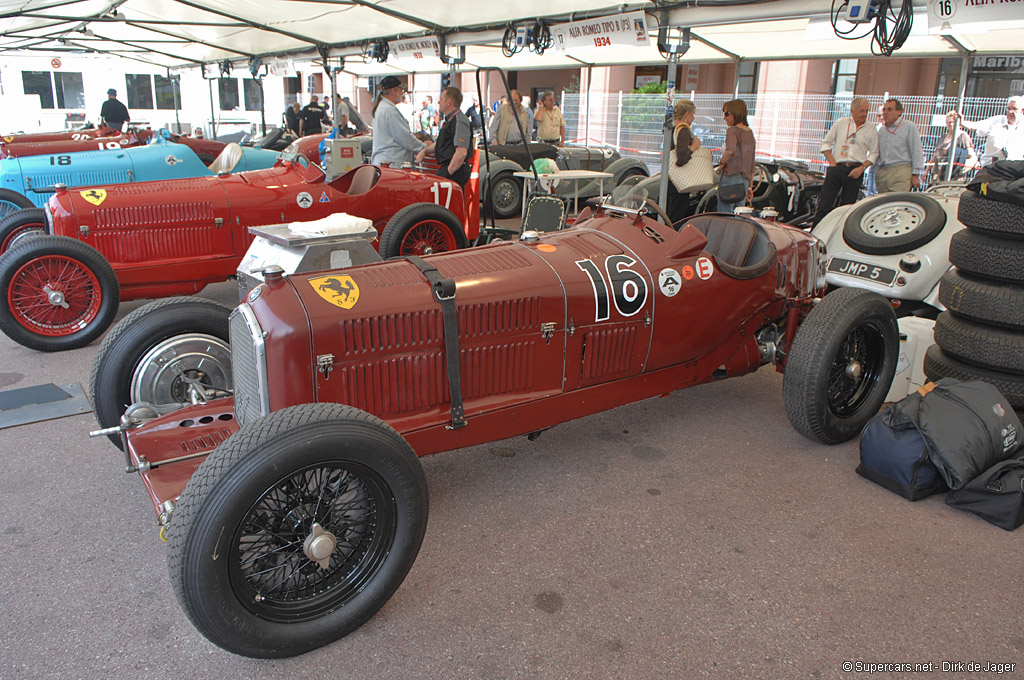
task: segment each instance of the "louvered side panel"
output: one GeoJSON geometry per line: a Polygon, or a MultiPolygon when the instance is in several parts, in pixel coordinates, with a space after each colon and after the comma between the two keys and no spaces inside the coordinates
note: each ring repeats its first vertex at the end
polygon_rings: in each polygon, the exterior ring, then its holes
{"type": "Polygon", "coordinates": [[[627,371],[630,367],[635,345],[637,330],[634,325],[592,330],[587,333],[584,340],[585,348],[581,377],[584,382],[606,379],[627,371]]]}
{"type": "Polygon", "coordinates": [[[382,417],[436,406],[448,400],[442,353],[438,351],[419,355],[393,358],[385,361],[348,365],[330,379],[341,379],[340,395],[343,402],[382,417]]]}
{"type": "Polygon", "coordinates": [[[95,247],[113,262],[134,262],[167,259],[172,253],[175,258],[194,257],[214,253],[215,227],[161,227],[153,229],[137,230],[121,229],[114,231],[96,232],[95,237],[95,247]]]}
{"type": "Polygon", "coordinates": [[[128,226],[153,226],[202,224],[212,226],[214,218],[213,206],[208,201],[199,203],[185,203],[144,205],[99,209],[93,212],[96,228],[101,229],[128,226]]]}
{"type": "Polygon", "coordinates": [[[440,309],[430,309],[410,313],[344,320],[341,324],[341,333],[346,356],[380,351],[413,350],[432,345],[440,345],[442,337],[442,322],[440,309]]]}
{"type": "Polygon", "coordinates": [[[468,306],[461,308],[457,312],[460,334],[466,337],[470,337],[499,334],[518,331],[539,330],[539,318],[540,300],[537,296],[531,298],[499,301],[468,306]]]}
{"type": "Polygon", "coordinates": [[[462,352],[461,372],[463,381],[463,395],[466,400],[494,395],[530,391],[534,386],[534,368],[536,364],[536,344],[532,341],[471,348],[462,352]]]}

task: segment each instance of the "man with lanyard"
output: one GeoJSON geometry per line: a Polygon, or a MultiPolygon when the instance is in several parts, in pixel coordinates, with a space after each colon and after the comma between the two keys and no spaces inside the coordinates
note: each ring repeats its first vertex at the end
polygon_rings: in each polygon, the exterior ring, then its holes
{"type": "Polygon", "coordinates": [[[814,219],[815,226],[834,207],[835,201],[839,195],[839,205],[847,205],[856,202],[862,183],[864,172],[875,162],[878,152],[878,134],[875,126],[866,123],[870,106],[865,97],[856,97],[850,103],[850,116],[838,119],[825,136],[820,149],[828,162],[817,213],[814,219]]]}
{"type": "Polygon", "coordinates": [[[554,92],[546,92],[541,96],[540,105],[536,114],[538,137],[541,142],[558,146],[563,146],[565,137],[565,120],[559,108],[554,105],[554,92]]]}
{"type": "Polygon", "coordinates": [[[962,118],[959,113],[954,114],[960,118],[960,125],[966,129],[986,133],[986,142],[984,152],[981,159],[981,166],[987,166],[998,160],[1024,160],[1024,123],[1021,119],[1021,106],[1024,101],[1022,96],[1009,97],[1005,115],[998,115],[973,123],[962,118]]]}
{"type": "Polygon", "coordinates": [[[471,126],[468,118],[461,110],[463,95],[457,87],[447,87],[441,92],[438,103],[442,116],[440,128],[434,148],[434,154],[440,166],[438,175],[453,179],[465,188],[471,174],[471,167],[467,161],[472,142],[471,126]]]}
{"type": "Polygon", "coordinates": [[[919,131],[914,123],[903,118],[903,108],[899,99],[891,98],[884,103],[882,111],[883,122],[877,127],[879,151],[875,171],[876,187],[879,193],[899,191],[909,191],[920,187],[920,176],[923,170],[923,155],[919,131]]]}
{"type": "Polygon", "coordinates": [[[381,80],[379,100],[373,115],[373,134],[371,163],[375,165],[386,164],[397,166],[414,161],[421,162],[427,151],[427,145],[412,135],[409,123],[397,108],[405,89],[397,76],[389,75],[381,80]]]}

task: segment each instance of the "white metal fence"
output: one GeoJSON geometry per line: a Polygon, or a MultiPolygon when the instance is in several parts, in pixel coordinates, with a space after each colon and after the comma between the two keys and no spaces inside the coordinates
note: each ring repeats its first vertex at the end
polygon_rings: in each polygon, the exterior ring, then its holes
{"type": "MultiPolygon", "coordinates": [[[[642,158],[652,173],[660,171],[667,102],[665,94],[590,94],[589,102],[586,94],[562,93],[562,110],[566,120],[566,138],[572,142],[610,145],[620,149],[623,155],[642,158]]],[[[747,98],[749,122],[757,141],[758,159],[788,158],[803,161],[811,167],[822,167],[825,162],[819,151],[821,141],[833,122],[849,112],[849,97],[839,98],[828,95],[804,95],[773,93],[747,98]]],[[[946,133],[944,115],[955,107],[956,98],[912,96],[899,98],[904,108],[904,116],[916,124],[921,134],[925,163],[932,158],[936,144],[946,133]]],[[[731,94],[697,94],[692,98],[697,108],[693,129],[705,145],[711,148],[717,163],[727,127],[722,117],[722,104],[733,98],[731,94]]],[[[963,113],[968,120],[975,121],[1005,112],[1006,99],[1001,98],[966,98],[963,113]]],[[[880,108],[886,96],[868,96],[873,112],[880,108]]],[[[979,157],[983,151],[984,139],[972,134],[979,157]]]]}

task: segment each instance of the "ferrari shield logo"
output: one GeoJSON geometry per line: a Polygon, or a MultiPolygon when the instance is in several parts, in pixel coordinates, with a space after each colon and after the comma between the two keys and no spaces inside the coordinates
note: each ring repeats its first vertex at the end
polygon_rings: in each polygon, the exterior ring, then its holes
{"type": "Polygon", "coordinates": [[[83,198],[94,205],[98,206],[103,203],[107,195],[107,191],[102,189],[91,189],[87,191],[81,191],[80,194],[83,198]]]}
{"type": "Polygon", "coordinates": [[[4,142],[10,143],[15,138],[12,136],[4,136],[3,139],[4,142]]]}
{"type": "Polygon", "coordinates": [[[310,284],[318,295],[329,303],[344,309],[352,309],[358,301],[359,295],[359,289],[351,276],[337,275],[327,275],[308,280],[310,284]]]}

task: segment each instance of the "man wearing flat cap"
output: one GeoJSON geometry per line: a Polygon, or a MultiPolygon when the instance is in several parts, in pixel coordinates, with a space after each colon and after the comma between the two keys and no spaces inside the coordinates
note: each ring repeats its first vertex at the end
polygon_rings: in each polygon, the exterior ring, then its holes
{"type": "Polygon", "coordinates": [[[384,163],[397,166],[414,161],[421,162],[428,149],[427,145],[412,135],[408,121],[397,108],[405,89],[400,80],[395,76],[387,76],[380,83],[380,92],[373,113],[373,141],[371,161],[375,165],[384,163]]]}
{"type": "Polygon", "coordinates": [[[130,116],[128,111],[124,104],[116,99],[117,91],[112,88],[107,90],[108,100],[103,103],[100,114],[101,122],[106,124],[111,129],[118,132],[122,132],[124,123],[130,121],[130,116]]]}

